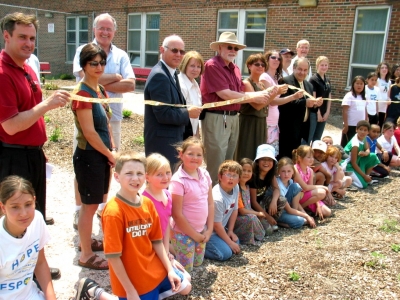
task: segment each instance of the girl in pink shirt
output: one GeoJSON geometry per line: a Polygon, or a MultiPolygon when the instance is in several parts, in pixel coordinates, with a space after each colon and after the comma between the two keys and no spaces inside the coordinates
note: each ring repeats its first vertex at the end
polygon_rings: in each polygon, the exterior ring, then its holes
{"type": "Polygon", "coordinates": [[[204,152],[204,147],[201,141],[195,137],[190,137],[183,142],[181,147],[177,148],[182,163],[172,178],[169,189],[172,195],[172,212],[173,220],[171,223],[171,242],[175,250],[176,258],[185,268],[189,272],[193,271],[193,266],[198,266],[202,264],[204,257],[206,243],[209,239],[213,231],[214,215],[214,203],[212,195],[212,182],[208,172],[201,166],[203,162],[204,152]]]}

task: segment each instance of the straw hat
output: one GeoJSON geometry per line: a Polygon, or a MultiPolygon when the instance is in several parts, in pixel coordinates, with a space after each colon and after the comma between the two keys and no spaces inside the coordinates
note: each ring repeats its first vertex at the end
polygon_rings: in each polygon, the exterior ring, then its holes
{"type": "Polygon", "coordinates": [[[239,43],[237,38],[235,34],[232,32],[223,32],[220,36],[218,41],[214,42],[213,41],[210,45],[210,48],[215,51],[218,51],[218,46],[221,44],[227,44],[236,45],[240,50],[246,48],[246,45],[242,44],[239,43]]]}

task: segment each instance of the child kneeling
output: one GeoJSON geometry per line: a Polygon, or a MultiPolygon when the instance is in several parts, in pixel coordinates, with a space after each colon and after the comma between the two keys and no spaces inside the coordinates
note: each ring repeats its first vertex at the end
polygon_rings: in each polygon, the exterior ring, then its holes
{"type": "Polygon", "coordinates": [[[121,187],[116,196],[109,201],[104,209],[102,217],[102,226],[104,233],[104,252],[109,261],[110,269],[110,278],[113,294],[117,295],[120,300],[130,298],[151,299],[162,299],[176,293],[187,294],[191,291],[191,284],[186,280],[181,272],[173,269],[162,242],[163,238],[159,217],[152,201],[139,195],[138,191],[145,182],[146,166],[146,161],[145,157],[134,152],[124,152],[119,155],[116,162],[114,177],[121,187]]]}

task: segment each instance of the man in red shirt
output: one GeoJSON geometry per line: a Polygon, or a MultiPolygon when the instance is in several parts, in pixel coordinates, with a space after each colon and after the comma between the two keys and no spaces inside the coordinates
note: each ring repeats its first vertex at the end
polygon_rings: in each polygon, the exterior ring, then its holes
{"type": "Polygon", "coordinates": [[[14,13],[5,16],[1,21],[1,29],[5,43],[5,47],[0,54],[0,80],[2,88],[0,95],[0,181],[9,175],[18,175],[30,180],[36,192],[37,208],[45,218],[46,224],[50,225],[54,223],[53,219],[46,216],[46,159],[42,147],[47,140],[43,115],[48,111],[52,109],[65,106],[69,100],[70,94],[64,91],[57,91],[47,99],[43,100],[39,80],[31,67],[24,62],[30,57],[34,50],[38,22],[35,15],[26,15],[22,13],[14,13]]]}

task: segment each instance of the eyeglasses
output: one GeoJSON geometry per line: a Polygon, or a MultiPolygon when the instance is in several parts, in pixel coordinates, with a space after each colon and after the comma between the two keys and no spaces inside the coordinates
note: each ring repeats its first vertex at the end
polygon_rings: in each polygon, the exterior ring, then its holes
{"type": "Polygon", "coordinates": [[[281,61],[281,58],[276,56],[270,56],[271,59],[281,61]]]}
{"type": "Polygon", "coordinates": [[[257,67],[261,67],[260,66],[264,68],[265,68],[266,65],[263,63],[257,63],[259,62],[252,64],[257,67]]]}
{"type": "Polygon", "coordinates": [[[114,31],[114,29],[113,28],[109,28],[102,27],[98,28],[95,28],[100,31],[105,31],[109,33],[114,31]]]}
{"type": "Polygon", "coordinates": [[[102,61],[91,61],[87,63],[92,67],[96,67],[100,64],[101,66],[105,66],[106,65],[106,61],[104,60],[100,60],[102,61]]]}
{"type": "Polygon", "coordinates": [[[239,175],[235,174],[224,173],[223,176],[224,176],[231,179],[238,179],[239,177],[239,175]]]}
{"type": "Polygon", "coordinates": [[[31,74],[25,73],[25,76],[29,83],[31,88],[32,88],[33,92],[37,92],[38,90],[38,88],[36,84],[33,80],[31,76],[29,75],[31,74]]]}
{"type": "Polygon", "coordinates": [[[171,49],[169,50],[175,54],[179,53],[178,52],[182,55],[185,55],[186,51],[185,50],[181,50],[176,48],[169,48],[168,46],[164,46],[164,48],[171,49]]]}
{"type": "Polygon", "coordinates": [[[236,51],[236,52],[240,50],[238,47],[234,47],[230,45],[228,45],[227,48],[228,50],[232,50],[236,51]]]}

